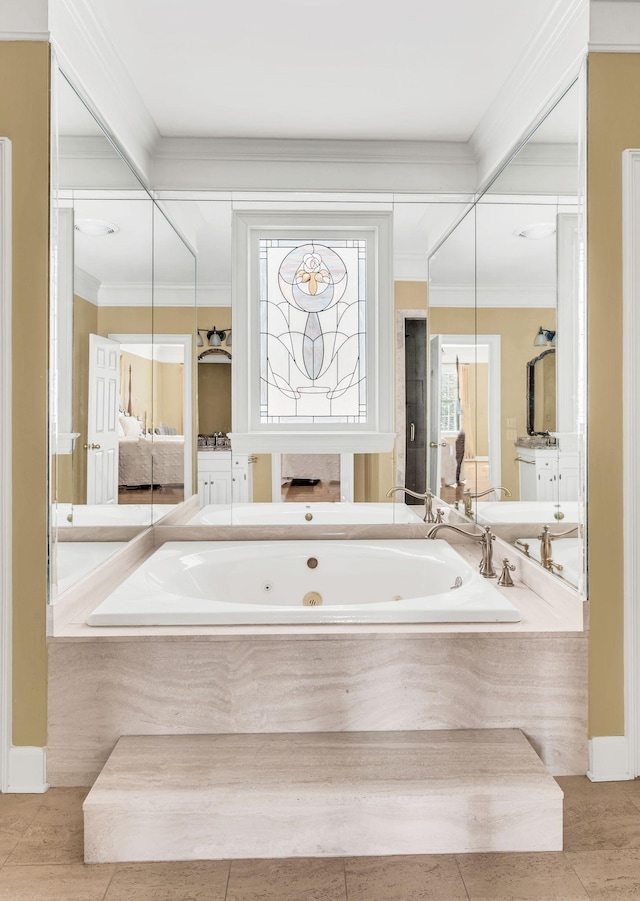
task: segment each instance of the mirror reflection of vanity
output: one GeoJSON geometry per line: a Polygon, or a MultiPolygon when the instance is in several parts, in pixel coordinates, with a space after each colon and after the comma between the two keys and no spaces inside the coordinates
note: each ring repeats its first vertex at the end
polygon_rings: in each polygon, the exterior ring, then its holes
{"type": "Polygon", "coordinates": [[[549,570],[585,592],[583,532],[585,485],[584,307],[579,276],[582,180],[579,134],[579,98],[582,85],[577,81],[430,257],[431,404],[441,414],[432,418],[430,488],[464,515],[465,507],[477,523],[492,525],[497,533],[532,558],[539,560],[543,525],[549,525],[554,553],[549,570]],[[571,561],[565,565],[560,562],[571,544],[571,561]],[[472,341],[472,352],[462,344],[472,341]]]}

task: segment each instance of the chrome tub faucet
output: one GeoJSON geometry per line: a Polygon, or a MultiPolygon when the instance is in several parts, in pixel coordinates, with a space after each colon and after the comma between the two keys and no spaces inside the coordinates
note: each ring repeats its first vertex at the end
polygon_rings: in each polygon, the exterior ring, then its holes
{"type": "Polygon", "coordinates": [[[548,525],[544,525],[541,534],[537,537],[540,541],[540,560],[543,567],[551,572],[555,571],[560,572],[563,570],[563,566],[554,562],[552,558],[553,553],[552,548],[552,541],[557,538],[563,537],[579,530],[579,525],[559,533],[550,533],[548,525]]]}
{"type": "Polygon", "coordinates": [[[417,493],[403,486],[394,486],[386,493],[386,497],[390,497],[394,492],[401,491],[415,498],[425,501],[425,511],[423,519],[424,522],[430,524],[435,523],[436,517],[433,512],[433,501],[434,495],[428,490],[424,493],[417,493]]]}
{"type": "Polygon", "coordinates": [[[465,489],[463,493],[464,512],[467,517],[471,517],[473,515],[472,500],[485,496],[494,492],[503,492],[505,497],[511,497],[512,495],[511,491],[507,488],[503,486],[493,486],[484,491],[477,493],[471,493],[470,489],[465,489]]]}
{"type": "Polygon", "coordinates": [[[489,527],[484,527],[481,533],[472,533],[450,523],[443,523],[432,526],[426,537],[428,539],[434,539],[437,533],[443,529],[450,529],[456,532],[481,543],[481,560],[479,566],[479,572],[485,578],[496,578],[497,576],[493,563],[493,542],[496,536],[491,532],[489,527]]]}

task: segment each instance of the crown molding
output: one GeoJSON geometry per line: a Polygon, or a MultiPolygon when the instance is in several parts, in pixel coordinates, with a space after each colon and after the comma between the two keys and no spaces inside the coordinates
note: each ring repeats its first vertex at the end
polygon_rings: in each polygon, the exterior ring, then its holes
{"type": "Polygon", "coordinates": [[[101,283],[102,282],[80,267],[74,265],[73,293],[93,304],[98,305],[101,283]]]}
{"type": "Polygon", "coordinates": [[[163,285],[147,283],[101,283],[96,303],[101,307],[195,307],[199,308],[212,307],[231,307],[231,284],[198,284],[195,290],[193,284],[179,284],[163,285]]]}
{"type": "Polygon", "coordinates": [[[640,53],[640,5],[636,2],[622,2],[618,0],[591,0],[590,7],[589,40],[589,52],[640,53]]]}
{"type": "Polygon", "coordinates": [[[0,41],[49,41],[49,15],[48,0],[4,0],[0,5],[0,41]]]}
{"type": "Polygon", "coordinates": [[[74,85],[96,118],[121,150],[143,182],[149,184],[154,148],[160,139],[158,130],[134,83],[110,40],[96,18],[89,0],[55,0],[51,4],[50,22],[51,38],[58,64],[74,85]]]}
{"type": "Polygon", "coordinates": [[[363,140],[278,139],[251,139],[162,137],[156,146],[154,155],[159,159],[233,161],[273,161],[326,163],[331,162],[367,163],[380,162],[397,164],[412,163],[456,163],[464,165],[476,165],[467,143],[458,142],[363,140]]]}
{"type": "Polygon", "coordinates": [[[484,115],[469,142],[477,164],[478,188],[486,186],[498,171],[504,160],[508,158],[545,113],[560,97],[578,75],[586,53],[589,36],[589,0],[557,0],[514,69],[506,80],[497,96],[484,115]]]}
{"type": "Polygon", "coordinates": [[[456,308],[523,308],[556,309],[556,285],[534,287],[526,284],[493,285],[453,284],[436,286],[430,282],[428,296],[429,308],[451,307],[456,308]]]}
{"type": "Polygon", "coordinates": [[[157,191],[280,191],[313,192],[324,191],[357,193],[368,191],[398,193],[416,192],[451,193],[474,192],[476,183],[476,166],[468,144],[458,142],[372,141],[245,139],[162,138],[154,149],[153,184],[157,191]]]}
{"type": "Polygon", "coordinates": [[[69,136],[61,135],[58,139],[58,154],[61,159],[95,159],[105,159],[109,160],[120,159],[120,155],[106,137],[96,135],[88,136],[69,136]]]}
{"type": "Polygon", "coordinates": [[[38,32],[24,31],[0,31],[0,42],[16,42],[20,41],[45,42],[49,43],[50,37],[50,33],[47,31],[38,32]]]}

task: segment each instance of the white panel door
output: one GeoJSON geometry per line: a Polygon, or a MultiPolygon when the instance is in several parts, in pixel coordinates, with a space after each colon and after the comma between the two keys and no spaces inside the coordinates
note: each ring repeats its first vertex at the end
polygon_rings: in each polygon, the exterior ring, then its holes
{"type": "Polygon", "coordinates": [[[90,338],[89,382],[88,391],[88,428],[86,449],[87,457],[87,504],[116,504],[118,500],[118,427],[119,379],[119,354],[120,346],[118,342],[92,334],[90,338]]]}

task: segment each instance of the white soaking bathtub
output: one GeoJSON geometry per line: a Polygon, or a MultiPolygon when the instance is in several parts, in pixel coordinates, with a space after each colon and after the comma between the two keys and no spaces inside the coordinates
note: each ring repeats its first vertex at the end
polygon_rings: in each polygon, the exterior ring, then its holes
{"type": "Polygon", "coordinates": [[[210,542],[167,542],[90,614],[87,624],[94,626],[341,623],[452,622],[518,622],[521,615],[501,590],[484,578],[443,540],[406,540],[300,541],[210,542]]]}
{"type": "Polygon", "coordinates": [[[188,525],[221,525],[231,523],[235,525],[258,525],[262,524],[283,525],[308,524],[312,525],[418,523],[423,523],[424,508],[422,505],[415,507],[404,504],[384,503],[368,503],[330,502],[304,503],[285,502],[281,503],[253,503],[226,505],[207,505],[189,521],[188,525]]]}

